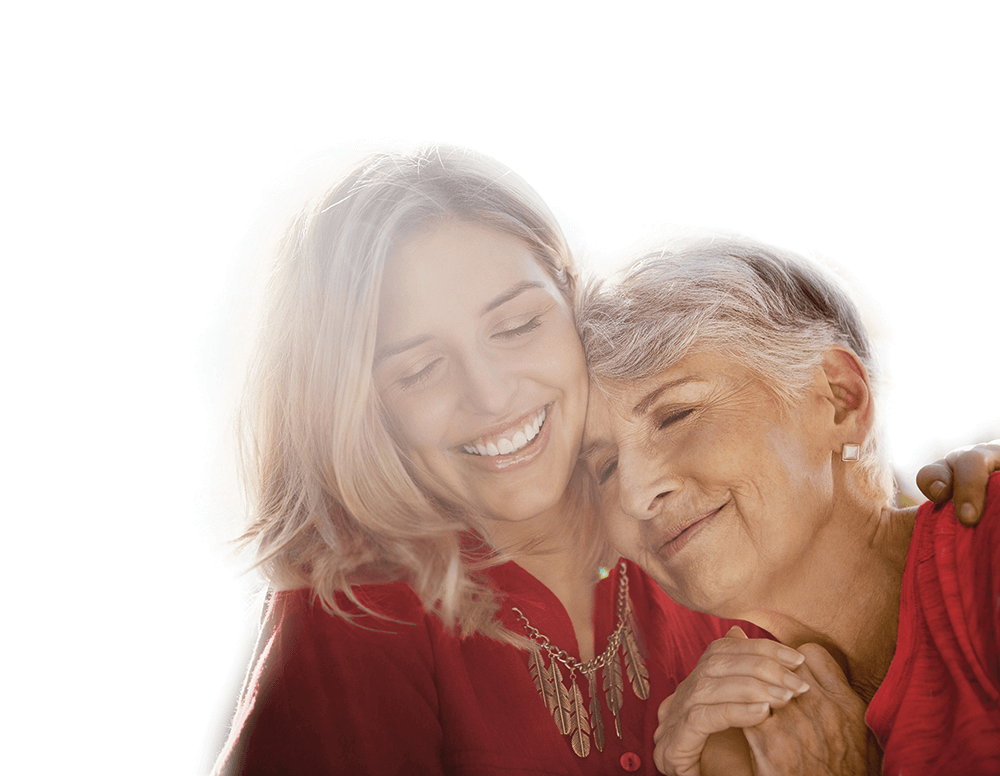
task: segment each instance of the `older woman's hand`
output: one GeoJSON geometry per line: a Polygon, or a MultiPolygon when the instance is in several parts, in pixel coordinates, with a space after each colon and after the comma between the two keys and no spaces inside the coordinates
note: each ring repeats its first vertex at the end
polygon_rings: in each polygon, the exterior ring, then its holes
{"type": "Polygon", "coordinates": [[[698,776],[702,752],[709,735],[733,728],[741,728],[759,724],[767,719],[771,708],[781,708],[810,687],[792,671],[804,662],[806,656],[773,640],[747,639],[740,629],[734,627],[725,638],[717,640],[710,645],[693,671],[661,705],[659,711],[659,724],[654,734],[654,761],[660,772],[672,776],[698,776]]]}
{"type": "Polygon", "coordinates": [[[990,474],[1000,470],[1000,439],[991,442],[953,450],[945,458],[921,468],[917,475],[917,485],[928,498],[937,503],[942,503],[950,499],[954,500],[956,517],[966,525],[976,525],[982,517],[988,478],[990,474]]]}
{"type": "Polygon", "coordinates": [[[775,776],[779,774],[816,774],[828,776],[862,776],[881,773],[881,750],[865,724],[866,703],[850,688],[843,672],[826,650],[815,644],[804,644],[799,649],[806,661],[795,672],[810,685],[811,689],[775,712],[758,725],[742,730],[753,754],[754,772],[760,776],[775,776]]]}

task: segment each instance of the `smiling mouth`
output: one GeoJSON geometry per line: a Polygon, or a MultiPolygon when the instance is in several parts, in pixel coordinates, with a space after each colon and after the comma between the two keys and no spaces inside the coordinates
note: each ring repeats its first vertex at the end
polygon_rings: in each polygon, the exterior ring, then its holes
{"type": "Polygon", "coordinates": [[[524,422],[498,435],[491,435],[482,437],[461,446],[462,451],[470,455],[489,457],[508,455],[518,452],[524,448],[537,437],[544,424],[549,406],[549,405],[525,418],[524,422]]]}
{"type": "Polygon", "coordinates": [[[697,531],[723,510],[730,503],[728,500],[726,503],[670,534],[660,546],[660,553],[665,552],[671,554],[680,550],[697,531]]]}

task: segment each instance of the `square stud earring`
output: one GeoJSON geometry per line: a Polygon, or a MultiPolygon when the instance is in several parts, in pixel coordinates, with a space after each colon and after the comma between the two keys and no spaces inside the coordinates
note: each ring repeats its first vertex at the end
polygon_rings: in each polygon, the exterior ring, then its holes
{"type": "Polygon", "coordinates": [[[845,443],[842,447],[842,461],[858,461],[860,453],[860,444],[845,443]]]}

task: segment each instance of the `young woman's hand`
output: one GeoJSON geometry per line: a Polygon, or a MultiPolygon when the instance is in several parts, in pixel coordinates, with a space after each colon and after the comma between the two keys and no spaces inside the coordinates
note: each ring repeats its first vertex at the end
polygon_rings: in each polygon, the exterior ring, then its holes
{"type": "Polygon", "coordinates": [[[981,518],[984,506],[987,483],[990,474],[1000,470],[1000,439],[990,442],[953,450],[945,458],[921,468],[917,475],[917,485],[927,498],[937,503],[943,503],[950,499],[954,501],[956,517],[965,525],[976,525],[981,518]]]}
{"type": "Polygon", "coordinates": [[[671,776],[699,776],[702,753],[709,736],[733,728],[744,728],[765,722],[772,708],[781,708],[810,688],[793,671],[805,662],[805,656],[797,651],[773,641],[762,639],[748,639],[739,628],[734,627],[725,638],[717,640],[710,645],[693,671],[659,707],[659,724],[654,734],[654,762],[661,773],[671,776]]]}
{"type": "Polygon", "coordinates": [[[816,774],[822,776],[864,776],[881,773],[881,750],[865,724],[866,704],[851,688],[839,666],[825,649],[815,644],[805,644],[798,649],[805,657],[805,663],[796,670],[797,675],[807,682],[811,689],[775,711],[760,724],[742,730],[753,754],[754,772],[760,776],[773,776],[791,774],[816,774]]]}

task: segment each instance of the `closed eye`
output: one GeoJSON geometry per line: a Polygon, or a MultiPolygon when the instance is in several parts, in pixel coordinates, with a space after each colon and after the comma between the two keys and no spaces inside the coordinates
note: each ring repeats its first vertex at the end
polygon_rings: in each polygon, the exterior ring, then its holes
{"type": "Polygon", "coordinates": [[[503,339],[511,339],[525,334],[533,330],[541,325],[541,315],[536,315],[528,321],[520,326],[510,329],[498,332],[494,334],[494,338],[503,339]]]}
{"type": "Polygon", "coordinates": [[[409,388],[429,378],[436,365],[443,359],[437,358],[412,375],[405,376],[398,379],[398,383],[404,388],[409,388]]]}
{"type": "Polygon", "coordinates": [[[617,470],[618,462],[618,458],[613,458],[604,464],[598,473],[598,484],[603,485],[608,481],[617,470]]]}
{"type": "Polygon", "coordinates": [[[692,407],[687,409],[670,412],[661,418],[658,426],[658,430],[662,430],[673,424],[678,422],[688,417],[695,411],[692,407]]]}

